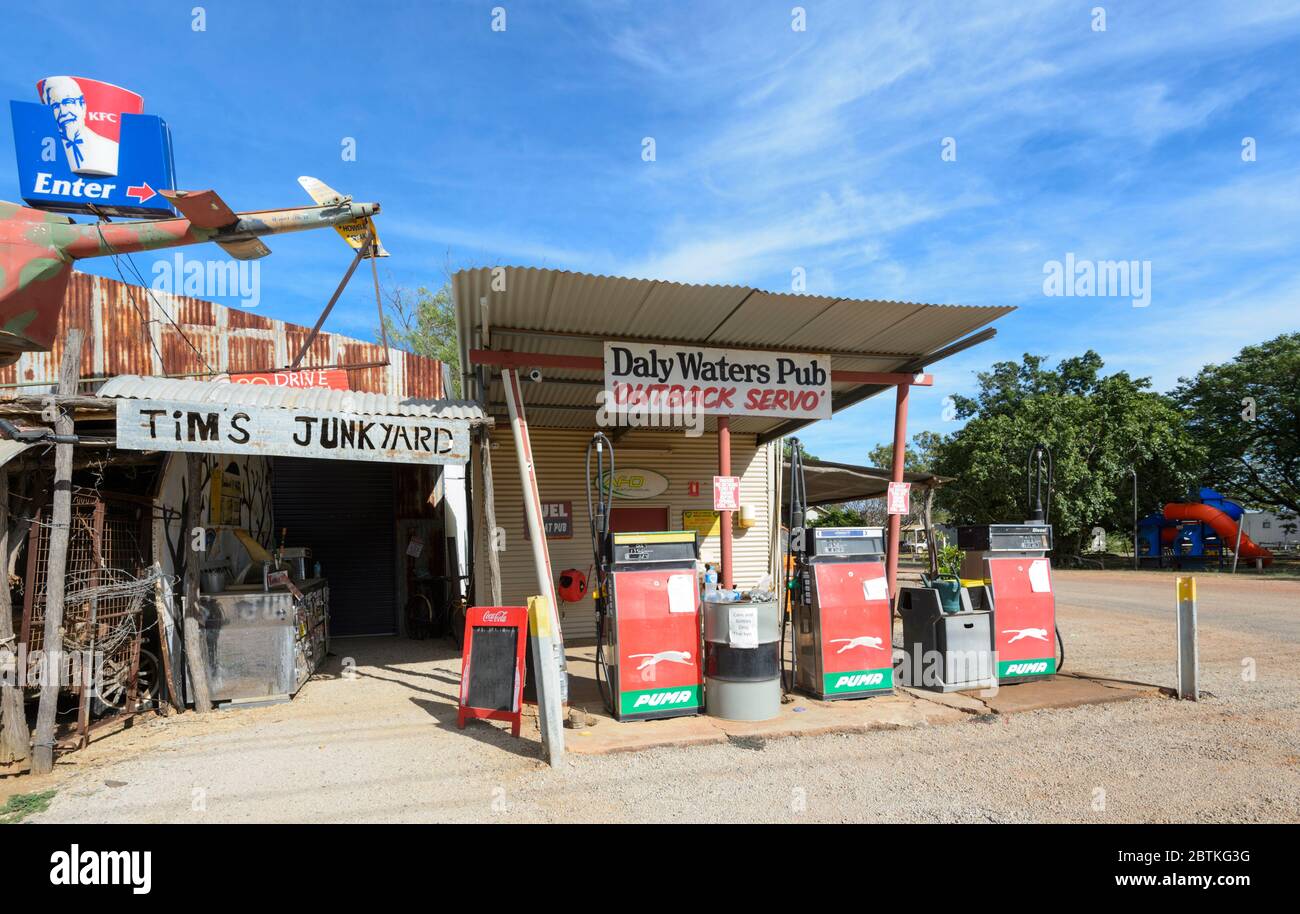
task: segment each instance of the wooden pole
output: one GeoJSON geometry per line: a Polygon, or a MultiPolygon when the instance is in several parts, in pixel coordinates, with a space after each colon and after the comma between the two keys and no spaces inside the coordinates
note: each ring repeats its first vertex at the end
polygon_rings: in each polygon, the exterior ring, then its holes
{"type": "Polygon", "coordinates": [[[207,671],[205,638],[200,626],[199,589],[200,566],[203,553],[193,549],[193,531],[201,525],[204,455],[189,452],[186,456],[187,478],[187,497],[185,523],[181,532],[187,553],[184,574],[184,603],[183,635],[187,664],[193,693],[195,710],[204,714],[212,709],[207,671]]]}
{"type": "MultiPolygon", "coordinates": [[[[486,429],[481,432],[480,450],[483,485],[485,531],[480,534],[487,547],[490,594],[493,606],[500,606],[502,601],[502,590],[500,562],[497,546],[497,531],[493,479],[491,461],[491,444],[490,435],[486,429]]],[[[476,598],[470,594],[471,602],[476,598]]]]}
{"type": "Polygon", "coordinates": [[[933,524],[933,504],[935,496],[935,487],[932,481],[927,488],[924,506],[924,516],[925,532],[930,571],[932,576],[937,576],[938,572],[937,539],[934,533],[933,524]]]}
{"type": "Polygon", "coordinates": [[[515,444],[537,586],[537,598],[529,600],[530,628],[539,720],[544,754],[552,767],[562,765],[564,756],[563,706],[567,701],[567,675],[562,628],[559,620],[548,548],[542,518],[538,483],[527,421],[516,369],[504,368],[501,373],[515,444]]]}
{"type": "MultiPolygon", "coordinates": [[[[894,437],[892,453],[891,480],[896,483],[904,482],[909,385],[901,383],[897,389],[894,437]]],[[[897,601],[897,576],[901,520],[901,516],[896,514],[888,514],[886,570],[888,592],[891,601],[897,601]]]]}
{"type": "Polygon", "coordinates": [[[169,704],[174,711],[184,712],[183,692],[177,685],[171,652],[173,595],[170,587],[165,587],[162,577],[160,562],[155,558],[152,567],[156,577],[154,590],[155,610],[159,631],[159,642],[163,677],[166,695],[165,703],[160,697],[159,708],[161,714],[169,704]]]}
{"type": "Polygon", "coordinates": [[[12,596],[7,573],[10,555],[10,484],[9,467],[0,467],[0,556],[3,560],[5,573],[0,581],[0,660],[13,663],[13,673],[0,677],[0,764],[26,760],[30,753],[30,734],[26,718],[23,694],[19,681],[17,646],[13,624],[12,596]]]}
{"type": "MultiPolygon", "coordinates": [[[[31,770],[35,775],[52,772],[57,708],[62,666],[63,614],[71,515],[71,483],[73,448],[72,444],[57,444],[55,448],[55,468],[45,601],[43,673],[31,770]]],[[[81,329],[73,328],[67,332],[57,391],[61,398],[76,394],[83,335],[81,329]]],[[[73,418],[60,406],[56,406],[55,434],[71,436],[74,432],[73,418]]]]}

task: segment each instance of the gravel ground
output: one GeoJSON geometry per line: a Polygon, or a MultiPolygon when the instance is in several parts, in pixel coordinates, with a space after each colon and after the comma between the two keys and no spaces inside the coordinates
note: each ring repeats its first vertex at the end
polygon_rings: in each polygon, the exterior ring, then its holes
{"type": "MultiPolygon", "coordinates": [[[[213,715],[157,719],[65,757],[49,779],[0,779],[0,792],[59,789],[51,808],[32,822],[180,822],[675,821],[834,822],[889,821],[1300,822],[1300,583],[1199,576],[1203,702],[1150,699],[985,719],[929,728],[769,741],[759,748],[738,744],[571,758],[566,768],[554,772],[538,761],[536,743],[512,739],[493,724],[454,725],[458,659],[445,652],[430,662],[430,643],[381,640],[337,641],[334,651],[358,658],[357,677],[332,676],[310,684],[292,704],[213,715]]],[[[1058,572],[1056,580],[1069,669],[1166,685],[1173,684],[1173,577],[1160,573],[1058,572]]]]}

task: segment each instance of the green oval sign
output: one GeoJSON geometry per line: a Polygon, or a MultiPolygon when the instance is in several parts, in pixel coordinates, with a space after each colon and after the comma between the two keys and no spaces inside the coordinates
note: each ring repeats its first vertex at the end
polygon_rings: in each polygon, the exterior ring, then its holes
{"type": "Polygon", "coordinates": [[[647,468],[617,468],[611,488],[609,473],[604,474],[602,486],[616,497],[637,500],[654,498],[664,493],[669,485],[669,480],[663,475],[647,468]]]}

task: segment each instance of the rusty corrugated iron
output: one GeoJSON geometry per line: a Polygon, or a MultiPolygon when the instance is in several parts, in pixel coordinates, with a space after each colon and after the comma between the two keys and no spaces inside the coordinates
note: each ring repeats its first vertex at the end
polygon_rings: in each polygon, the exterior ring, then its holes
{"type": "MultiPolygon", "coordinates": [[[[76,326],[85,332],[81,369],[82,378],[102,378],[120,375],[194,376],[202,380],[209,370],[218,373],[267,371],[285,367],[306,338],[309,328],[208,301],[166,293],[73,271],[51,351],[24,353],[15,364],[0,369],[0,385],[28,385],[0,389],[0,397],[43,392],[55,385],[67,330],[76,326]]],[[[388,367],[365,367],[347,371],[352,390],[425,399],[443,398],[439,361],[337,334],[320,333],[302,367],[364,366],[389,361],[388,367]]]]}

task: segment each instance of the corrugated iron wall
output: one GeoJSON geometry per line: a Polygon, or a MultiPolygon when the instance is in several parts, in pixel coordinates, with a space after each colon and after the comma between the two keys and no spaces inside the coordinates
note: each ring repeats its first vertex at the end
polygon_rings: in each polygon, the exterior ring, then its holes
{"type": "MultiPolygon", "coordinates": [[[[666,475],[670,488],[660,497],[644,500],[619,500],[619,505],[668,507],[670,527],[680,528],[683,510],[712,509],[712,479],[717,470],[717,436],[708,434],[692,439],[679,434],[637,430],[622,436],[614,446],[618,468],[645,467],[666,475]],[[688,496],[688,481],[700,481],[700,496],[688,496]]],[[[585,450],[593,431],[529,427],[541,500],[572,502],[573,538],[547,540],[554,574],[571,567],[587,573],[592,563],[590,528],[586,512],[585,450]]],[[[524,502],[511,428],[501,423],[492,432],[492,463],[497,524],[505,531],[505,550],[499,554],[504,605],[524,605],[537,586],[531,549],[524,535],[524,502]]],[[[732,472],[741,477],[741,503],[754,506],[757,523],[747,530],[735,529],[733,540],[734,579],[737,587],[753,587],[771,565],[771,504],[774,479],[773,444],[757,448],[754,435],[732,434],[732,472]]],[[[481,465],[474,457],[476,534],[474,563],[478,604],[487,605],[491,600],[488,577],[488,534],[482,515],[481,465]]],[[[576,604],[561,604],[561,618],[565,640],[595,638],[594,604],[588,599],[576,604]]],[[[700,553],[705,561],[717,561],[721,555],[718,535],[703,538],[700,553]]]]}
{"type": "MultiPolygon", "coordinates": [[[[67,329],[77,327],[86,333],[80,372],[85,379],[124,374],[173,376],[214,372],[272,370],[289,365],[311,329],[200,299],[149,290],[112,279],[73,272],[53,351],[23,354],[17,363],[0,370],[0,385],[25,385],[0,389],[0,396],[16,393],[35,394],[54,389],[67,329]]],[[[350,385],[354,390],[425,399],[444,397],[440,361],[388,348],[389,366],[348,371],[350,385]]],[[[378,344],[324,332],[317,337],[303,367],[384,362],[385,348],[378,344]]]]}

